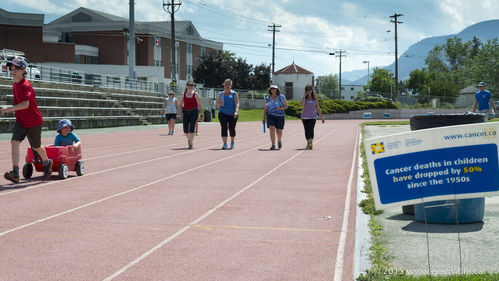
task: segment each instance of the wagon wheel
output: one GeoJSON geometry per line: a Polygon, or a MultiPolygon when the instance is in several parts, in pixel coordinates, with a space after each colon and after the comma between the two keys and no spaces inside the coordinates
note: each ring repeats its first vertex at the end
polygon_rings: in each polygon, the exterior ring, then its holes
{"type": "Polygon", "coordinates": [[[23,167],[23,169],[22,173],[24,178],[26,179],[30,179],[33,173],[33,165],[30,163],[26,163],[23,167]]]}
{"type": "Polygon", "coordinates": [[[76,172],[78,176],[82,176],[85,172],[85,165],[83,161],[78,161],[76,165],[76,172]]]}
{"type": "Polygon", "coordinates": [[[58,171],[59,173],[59,178],[64,179],[68,178],[69,170],[66,164],[60,164],[59,167],[58,171]]]}

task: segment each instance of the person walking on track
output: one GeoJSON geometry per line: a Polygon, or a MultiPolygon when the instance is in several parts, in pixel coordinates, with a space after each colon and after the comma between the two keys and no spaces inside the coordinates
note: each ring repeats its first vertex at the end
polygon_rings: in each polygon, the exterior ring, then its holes
{"type": "Polygon", "coordinates": [[[312,86],[309,84],[305,86],[305,91],[302,97],[302,107],[301,118],[304,128],[305,133],[305,137],[307,141],[306,150],[311,150],[313,147],[314,129],[316,122],[317,116],[319,115],[323,123],[325,122],[324,118],[320,109],[317,97],[316,97],[312,86]]]}
{"type": "Polygon", "coordinates": [[[186,88],[183,93],[178,104],[178,112],[181,112],[179,116],[183,123],[183,130],[186,136],[188,143],[188,149],[193,149],[193,141],[195,133],[195,125],[197,121],[199,116],[203,119],[203,111],[202,106],[201,99],[199,95],[196,91],[193,91],[194,84],[193,81],[187,81],[186,88]]]}
{"type": "Polygon", "coordinates": [[[276,150],[275,141],[277,135],[277,148],[280,149],[282,148],[282,131],[284,127],[285,119],[285,111],[288,107],[287,101],[284,95],[280,94],[279,86],[272,84],[268,91],[268,96],[265,97],[265,103],[262,123],[267,122],[267,126],[269,130],[270,139],[272,144],[270,150],[276,150]]]}
{"type": "Polygon", "coordinates": [[[164,103],[161,112],[161,114],[165,114],[166,120],[167,118],[169,132],[168,135],[173,135],[174,133],[176,117],[177,116],[178,100],[174,97],[175,93],[172,91],[170,91],[167,98],[164,103]]]}
{"type": "Polygon", "coordinates": [[[48,158],[45,148],[41,144],[41,133],[43,121],[42,115],[39,110],[36,101],[36,97],[31,84],[26,78],[27,73],[26,68],[28,63],[21,57],[16,57],[6,63],[14,80],[13,89],[14,106],[1,109],[1,115],[10,112],[15,112],[16,122],[14,126],[11,141],[11,153],[13,170],[4,174],[4,178],[15,183],[19,183],[19,171],[20,143],[27,137],[31,147],[40,157],[43,164],[44,179],[49,179],[52,172],[52,160],[48,158]]]}
{"type": "Polygon", "coordinates": [[[224,89],[218,98],[217,103],[217,107],[219,110],[218,117],[221,127],[221,134],[223,142],[222,150],[227,149],[227,129],[229,130],[231,141],[230,145],[230,149],[234,148],[235,142],[236,130],[235,129],[238,117],[239,103],[239,97],[237,93],[231,89],[232,85],[232,80],[226,79],[224,82],[224,89]]]}

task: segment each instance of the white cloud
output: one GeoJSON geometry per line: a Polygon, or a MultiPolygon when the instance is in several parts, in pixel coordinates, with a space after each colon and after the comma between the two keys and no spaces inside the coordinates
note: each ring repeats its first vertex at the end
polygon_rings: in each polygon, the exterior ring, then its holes
{"type": "MultiPolygon", "coordinates": [[[[56,3],[54,5],[51,0],[12,0],[12,2],[14,2],[21,6],[28,7],[36,10],[40,12],[41,13],[50,13],[54,14],[65,13],[70,11],[71,10],[67,8],[56,3]]],[[[22,8],[17,11],[15,12],[21,12],[22,8]]]]}
{"type": "Polygon", "coordinates": [[[458,32],[470,25],[474,24],[474,23],[491,19],[498,19],[497,11],[499,11],[499,1],[495,0],[483,0],[479,1],[463,0],[441,0],[439,7],[444,16],[449,19],[445,21],[450,24],[446,27],[453,30],[451,32],[458,32]]]}

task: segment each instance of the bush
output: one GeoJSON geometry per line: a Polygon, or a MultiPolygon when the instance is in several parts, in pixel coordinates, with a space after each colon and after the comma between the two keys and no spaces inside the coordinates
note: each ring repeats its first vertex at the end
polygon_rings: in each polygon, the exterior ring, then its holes
{"type": "MultiPolygon", "coordinates": [[[[368,109],[390,109],[399,108],[395,104],[390,101],[385,100],[381,101],[371,102],[358,102],[341,100],[337,100],[319,99],[319,105],[323,114],[340,113],[347,113],[351,111],[361,110],[368,109]]],[[[288,101],[288,109],[286,110],[286,114],[300,118],[302,108],[301,105],[301,101],[291,100],[293,101],[288,101]]]]}

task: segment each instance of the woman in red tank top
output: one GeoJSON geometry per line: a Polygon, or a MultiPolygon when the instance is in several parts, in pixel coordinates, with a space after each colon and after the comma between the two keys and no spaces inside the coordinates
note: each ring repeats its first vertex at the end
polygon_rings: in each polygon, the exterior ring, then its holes
{"type": "Polygon", "coordinates": [[[192,89],[195,87],[193,81],[187,81],[186,88],[183,95],[182,95],[178,104],[178,112],[180,113],[179,117],[183,122],[183,129],[187,139],[188,143],[188,148],[191,149],[193,148],[193,141],[195,130],[195,125],[198,119],[199,113],[201,118],[203,118],[203,111],[202,106],[201,99],[198,93],[192,89]]]}

